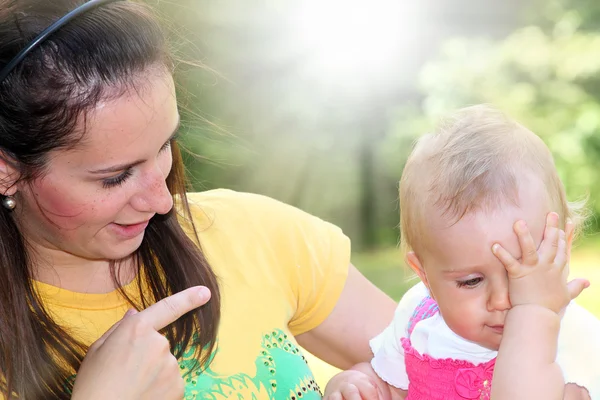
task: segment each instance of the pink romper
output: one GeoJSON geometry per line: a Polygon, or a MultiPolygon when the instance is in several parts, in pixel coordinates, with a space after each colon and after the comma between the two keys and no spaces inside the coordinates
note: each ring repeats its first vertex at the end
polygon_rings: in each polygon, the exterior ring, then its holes
{"type": "MultiPolygon", "coordinates": [[[[468,361],[451,359],[435,359],[425,354],[419,354],[412,346],[409,338],[401,338],[402,344],[405,354],[405,360],[406,370],[409,381],[408,395],[407,400],[462,400],[466,399],[489,400],[491,392],[491,384],[495,362],[495,359],[476,365],[468,361]]],[[[440,311],[436,303],[431,297],[426,297],[415,310],[409,322],[408,331],[410,336],[416,323],[432,316],[440,311]]]]}

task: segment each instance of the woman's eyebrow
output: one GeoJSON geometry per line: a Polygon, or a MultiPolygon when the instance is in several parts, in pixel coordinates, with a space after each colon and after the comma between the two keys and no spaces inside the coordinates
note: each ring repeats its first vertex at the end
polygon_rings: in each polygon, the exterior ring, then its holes
{"type": "MultiPolygon", "coordinates": [[[[137,160],[133,162],[121,164],[109,167],[96,170],[87,171],[93,174],[104,174],[117,172],[125,170],[136,166],[144,162],[146,160],[137,160]]],[[[175,138],[177,136],[180,126],[180,120],[178,120],[177,124],[171,135],[165,143],[165,145],[175,138]]]]}

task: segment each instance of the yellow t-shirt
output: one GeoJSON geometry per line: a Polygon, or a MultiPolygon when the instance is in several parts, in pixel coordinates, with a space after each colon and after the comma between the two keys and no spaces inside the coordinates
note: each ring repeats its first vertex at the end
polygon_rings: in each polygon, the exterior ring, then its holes
{"type": "MultiPolygon", "coordinates": [[[[344,286],[350,260],[350,242],[340,229],[300,210],[263,196],[223,190],[189,194],[189,201],[203,251],[218,278],[222,297],[222,315],[218,335],[218,345],[209,368],[200,375],[195,374],[186,376],[186,399],[318,399],[320,390],[294,337],[318,326],[331,312],[344,286]]],[[[38,290],[56,321],[65,326],[87,344],[91,344],[124,315],[128,307],[117,291],[106,294],[75,293],[37,282],[38,290]]],[[[128,294],[137,297],[135,282],[125,288],[128,294]]],[[[180,363],[183,373],[189,364],[184,358],[180,363]]]]}

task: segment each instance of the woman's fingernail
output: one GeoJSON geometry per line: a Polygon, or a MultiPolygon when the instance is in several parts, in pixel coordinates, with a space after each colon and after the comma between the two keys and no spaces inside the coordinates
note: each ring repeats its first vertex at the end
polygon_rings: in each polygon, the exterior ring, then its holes
{"type": "Polygon", "coordinates": [[[495,255],[498,251],[500,246],[498,245],[500,244],[494,244],[492,247],[492,251],[495,255]]]}
{"type": "Polygon", "coordinates": [[[207,288],[203,286],[201,286],[200,288],[199,286],[198,294],[202,299],[206,299],[210,298],[211,294],[210,290],[207,288]]]}

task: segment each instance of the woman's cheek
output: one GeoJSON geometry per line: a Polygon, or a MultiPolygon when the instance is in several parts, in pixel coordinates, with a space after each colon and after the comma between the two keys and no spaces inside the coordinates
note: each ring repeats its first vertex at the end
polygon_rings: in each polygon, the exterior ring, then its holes
{"type": "Polygon", "coordinates": [[[84,224],[91,224],[96,218],[99,200],[103,202],[105,199],[88,200],[81,198],[76,198],[71,193],[78,193],[76,190],[70,189],[63,190],[57,185],[44,184],[39,186],[35,194],[37,202],[44,216],[59,228],[68,230],[77,228],[84,224]]]}

